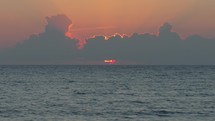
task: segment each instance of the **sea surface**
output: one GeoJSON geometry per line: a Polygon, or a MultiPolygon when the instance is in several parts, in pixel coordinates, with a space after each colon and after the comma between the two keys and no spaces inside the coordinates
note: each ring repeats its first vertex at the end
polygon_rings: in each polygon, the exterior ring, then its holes
{"type": "Polygon", "coordinates": [[[44,66],[0,66],[0,121],[215,121],[215,66],[108,66],[66,66],[44,66]]]}

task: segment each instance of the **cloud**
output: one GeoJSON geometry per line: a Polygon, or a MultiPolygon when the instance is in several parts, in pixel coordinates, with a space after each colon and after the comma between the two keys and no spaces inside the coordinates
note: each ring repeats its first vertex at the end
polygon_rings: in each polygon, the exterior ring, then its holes
{"type": "Polygon", "coordinates": [[[61,14],[61,15],[52,16],[50,17],[46,17],[47,24],[45,28],[46,33],[47,32],[52,31],[54,31],[52,30],[60,32],[65,33],[68,31],[68,27],[72,24],[72,21],[65,15],[61,14]]]}
{"type": "Polygon", "coordinates": [[[184,40],[183,41],[177,33],[172,31],[172,26],[168,23],[164,23],[159,30],[159,34],[155,35],[147,33],[143,34],[134,33],[132,36],[128,37],[115,36],[111,37],[106,41],[104,36],[99,36],[89,39],[83,50],[84,57],[88,59],[102,60],[107,58],[112,59],[121,60],[119,61],[133,62],[137,64],[166,64],[164,65],[175,64],[183,65],[190,64],[215,64],[215,58],[214,54],[215,50],[215,39],[209,39],[198,36],[191,36],[184,40]]]}
{"type": "Polygon", "coordinates": [[[70,61],[72,57],[73,58],[76,57],[78,52],[76,48],[77,40],[73,40],[68,38],[64,34],[67,30],[68,27],[71,23],[70,19],[68,18],[64,15],[58,15],[54,16],[45,18],[47,19],[47,24],[44,32],[37,35],[33,35],[28,39],[12,48],[5,50],[1,55],[1,57],[0,62],[4,64],[42,64],[63,63],[66,61],[70,61]]]}
{"type": "Polygon", "coordinates": [[[101,31],[109,29],[113,29],[116,27],[112,26],[108,26],[92,27],[78,28],[74,28],[72,27],[74,26],[70,25],[67,32],[66,31],[66,36],[68,36],[70,38],[76,38],[78,41],[77,47],[80,49],[83,49],[85,44],[86,44],[86,39],[91,37],[93,33],[93,31],[99,31],[97,30],[101,31]]]}
{"type": "Polygon", "coordinates": [[[133,35],[129,36],[118,34],[113,35],[108,37],[103,35],[101,36],[95,36],[86,40],[87,44],[84,45],[83,49],[79,50],[76,45],[80,43],[78,40],[67,37],[65,34],[68,30],[68,28],[72,23],[70,19],[64,15],[56,15],[58,16],[47,17],[47,24],[44,32],[37,35],[33,35],[28,39],[12,48],[6,50],[0,54],[0,64],[102,64],[104,59],[116,59],[120,65],[121,64],[166,64],[164,65],[177,64],[183,65],[190,64],[194,65],[197,64],[215,64],[215,58],[214,54],[215,50],[215,39],[209,39],[196,35],[190,36],[183,40],[180,37],[176,32],[172,31],[172,27],[169,23],[165,23],[161,26],[159,30],[158,35],[154,34],[146,33],[143,34],[135,33],[133,35]]]}

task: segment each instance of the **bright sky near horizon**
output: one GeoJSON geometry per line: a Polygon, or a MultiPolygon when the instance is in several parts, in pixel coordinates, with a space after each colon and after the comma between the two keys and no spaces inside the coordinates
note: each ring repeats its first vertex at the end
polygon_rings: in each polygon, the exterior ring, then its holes
{"type": "Polygon", "coordinates": [[[0,48],[14,44],[27,38],[32,34],[42,32],[46,23],[44,18],[47,16],[52,16],[58,14],[65,14],[73,21],[74,36],[81,38],[89,37],[95,35],[110,35],[115,33],[126,34],[131,34],[135,32],[142,33],[147,32],[154,33],[158,32],[159,26],[165,22],[170,22],[173,26],[175,31],[179,33],[180,35],[185,36],[193,34],[198,34],[207,37],[215,37],[215,18],[214,14],[215,8],[215,0],[0,0],[0,48]]]}

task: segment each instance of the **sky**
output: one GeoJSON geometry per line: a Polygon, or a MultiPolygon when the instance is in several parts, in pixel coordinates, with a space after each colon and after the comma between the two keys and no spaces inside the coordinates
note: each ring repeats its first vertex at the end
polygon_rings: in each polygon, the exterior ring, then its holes
{"type": "MultiPolygon", "coordinates": [[[[45,17],[50,17],[64,14],[72,22],[68,25],[70,27],[71,39],[86,41],[98,36],[109,37],[113,35],[126,35],[130,39],[136,33],[141,34],[148,33],[159,38],[159,33],[161,32],[160,27],[166,23],[170,24],[171,28],[170,32],[176,32],[181,41],[187,40],[194,35],[198,35],[197,38],[204,37],[202,40],[213,38],[215,38],[215,17],[213,13],[215,10],[215,0],[116,0],[44,0],[21,0],[17,1],[11,0],[0,0],[0,50],[4,50],[8,48],[16,48],[21,42],[24,46],[27,40],[32,40],[32,35],[34,34],[40,36],[36,39],[44,38],[39,34],[46,34],[50,32],[46,29],[51,26],[45,17]]],[[[86,43],[86,50],[88,46],[86,43]]],[[[91,47],[94,48],[95,44],[91,47]]],[[[81,55],[86,55],[86,53],[81,55]]]]}

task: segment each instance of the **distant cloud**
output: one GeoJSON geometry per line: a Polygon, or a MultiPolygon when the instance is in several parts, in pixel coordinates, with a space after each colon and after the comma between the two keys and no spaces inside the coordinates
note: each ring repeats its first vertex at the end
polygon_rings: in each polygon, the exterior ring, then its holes
{"type": "Polygon", "coordinates": [[[191,36],[184,40],[183,41],[177,33],[172,31],[172,26],[168,23],[164,23],[160,28],[159,35],[147,34],[149,33],[141,34],[135,33],[129,37],[125,36],[123,38],[119,35],[111,37],[107,40],[105,40],[105,36],[97,36],[88,40],[83,51],[84,56],[87,59],[94,59],[101,60],[105,58],[117,59],[117,60],[137,63],[138,64],[180,64],[215,64],[215,39],[209,39],[198,36],[191,36]]]}
{"type": "Polygon", "coordinates": [[[159,34],[160,39],[173,40],[179,40],[177,41],[181,40],[179,35],[175,32],[172,32],[172,27],[169,23],[165,23],[160,27],[159,34]]]}
{"type": "Polygon", "coordinates": [[[72,23],[72,21],[66,16],[62,14],[60,15],[55,16],[47,17],[46,16],[47,24],[45,28],[47,30],[45,30],[46,32],[53,31],[53,30],[58,31],[64,33],[68,31],[69,24],[70,26],[72,23]]]}
{"type": "Polygon", "coordinates": [[[80,49],[83,49],[85,44],[86,44],[86,40],[90,37],[91,37],[92,31],[101,31],[109,29],[113,29],[117,27],[112,26],[108,26],[92,27],[77,28],[73,28],[72,24],[71,26],[70,24],[68,31],[66,32],[66,36],[68,36],[70,38],[76,38],[78,41],[77,47],[80,49]]]}
{"type": "Polygon", "coordinates": [[[39,34],[40,35],[34,35],[30,36],[30,38],[24,41],[24,42],[17,45],[13,48],[8,49],[1,54],[0,63],[11,64],[44,64],[42,63],[49,64],[63,63],[66,61],[70,61],[72,57],[73,58],[77,56],[77,50],[76,48],[77,40],[73,40],[68,38],[64,34],[67,30],[68,27],[71,23],[70,19],[64,15],[56,15],[58,16],[47,17],[47,24],[44,32],[39,34]]]}
{"type": "Polygon", "coordinates": [[[56,15],[58,16],[47,17],[47,24],[44,32],[38,35],[33,35],[27,40],[22,43],[17,45],[13,48],[8,49],[0,54],[0,64],[102,64],[102,61],[106,59],[116,59],[118,62],[118,64],[183,64],[215,64],[215,39],[209,39],[195,35],[190,36],[183,40],[180,37],[177,33],[172,31],[172,27],[169,23],[165,23],[160,27],[158,35],[150,34],[149,33],[141,34],[135,33],[131,36],[116,34],[112,36],[108,37],[104,36],[95,36],[86,40],[87,44],[85,44],[82,50],[77,49],[78,40],[70,38],[64,35],[68,30],[68,26],[72,24],[71,20],[64,15],[56,15]]]}

